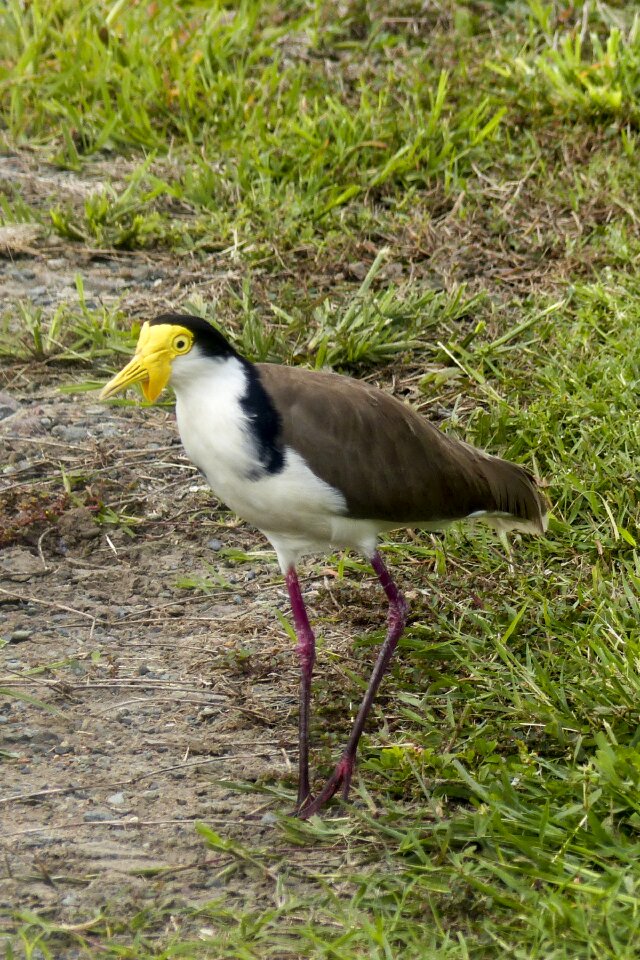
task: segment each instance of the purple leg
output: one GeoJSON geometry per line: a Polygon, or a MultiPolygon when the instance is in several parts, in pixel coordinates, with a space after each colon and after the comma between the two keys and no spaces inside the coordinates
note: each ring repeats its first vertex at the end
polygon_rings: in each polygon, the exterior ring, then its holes
{"type": "Polygon", "coordinates": [[[291,567],[287,572],[285,578],[290,600],[296,633],[298,641],[297,650],[301,667],[299,721],[299,775],[297,807],[299,810],[310,795],[309,780],[309,727],[311,682],[315,656],[315,638],[308,619],[295,568],[291,567]]]}
{"type": "Polygon", "coordinates": [[[400,637],[404,629],[408,614],[408,604],[392,579],[378,551],[371,557],[371,563],[387,596],[389,603],[387,636],[381,648],[364,697],[361,704],[346,747],[333,773],[318,796],[303,807],[299,812],[299,816],[303,819],[310,817],[323,807],[341,787],[342,800],[346,801],[348,797],[358,744],[370,709],[383,676],[387,669],[400,637]]]}

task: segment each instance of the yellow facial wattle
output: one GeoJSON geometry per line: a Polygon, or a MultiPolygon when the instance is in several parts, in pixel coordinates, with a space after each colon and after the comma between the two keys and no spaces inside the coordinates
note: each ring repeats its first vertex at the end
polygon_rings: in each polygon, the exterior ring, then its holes
{"type": "Polygon", "coordinates": [[[193,344],[193,332],[179,325],[161,323],[153,326],[146,321],[141,329],[134,357],[128,364],[105,385],[100,394],[100,399],[105,399],[136,383],[140,383],[146,400],[155,401],[169,381],[171,373],[171,365],[174,358],[189,351],[193,344]]]}

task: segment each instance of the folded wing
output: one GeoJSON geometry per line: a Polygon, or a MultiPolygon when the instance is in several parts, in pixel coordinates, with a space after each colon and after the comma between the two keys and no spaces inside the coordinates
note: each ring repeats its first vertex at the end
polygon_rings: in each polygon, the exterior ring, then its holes
{"type": "Polygon", "coordinates": [[[373,386],[339,375],[260,363],[255,367],[281,418],[283,442],[298,452],[317,475],[344,494],[350,517],[404,525],[430,525],[482,514],[497,518],[497,525],[544,532],[547,505],[532,476],[523,468],[448,437],[411,408],[373,386]]]}

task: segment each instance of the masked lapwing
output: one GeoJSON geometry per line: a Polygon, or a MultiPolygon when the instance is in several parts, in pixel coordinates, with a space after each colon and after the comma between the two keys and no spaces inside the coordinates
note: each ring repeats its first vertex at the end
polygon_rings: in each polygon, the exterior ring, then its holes
{"type": "Polygon", "coordinates": [[[337,791],[347,800],[358,745],[370,708],[406,623],[409,608],[377,549],[379,533],[400,527],[439,529],[458,519],[483,519],[498,529],[543,533],[546,527],[546,502],[530,472],[446,435],[406,404],[370,385],[338,374],[264,363],[254,364],[240,355],[217,329],[200,318],[169,314],[143,323],[134,359],[102,389],[102,399],[139,382],[148,401],[154,401],[169,383],[175,392],[177,424],[186,453],[206,477],[214,492],[229,508],[263,532],[275,549],[291,602],[301,672],[300,693],[298,814],[306,818],[319,810],[337,791]],[[321,791],[313,798],[309,780],[309,727],[311,682],[315,656],[315,644],[295,566],[303,555],[349,547],[364,555],[371,564],[388,599],[388,629],[342,757],[321,791]]]}

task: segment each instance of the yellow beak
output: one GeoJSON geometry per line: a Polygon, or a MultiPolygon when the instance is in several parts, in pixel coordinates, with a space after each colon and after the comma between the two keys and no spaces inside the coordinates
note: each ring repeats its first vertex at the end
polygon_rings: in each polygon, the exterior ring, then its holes
{"type": "Polygon", "coordinates": [[[160,394],[168,382],[171,372],[171,357],[166,345],[166,332],[160,327],[150,327],[146,322],[141,330],[134,358],[104,386],[99,397],[102,400],[107,398],[135,383],[141,383],[143,392],[147,400],[154,401],[160,394]]]}

